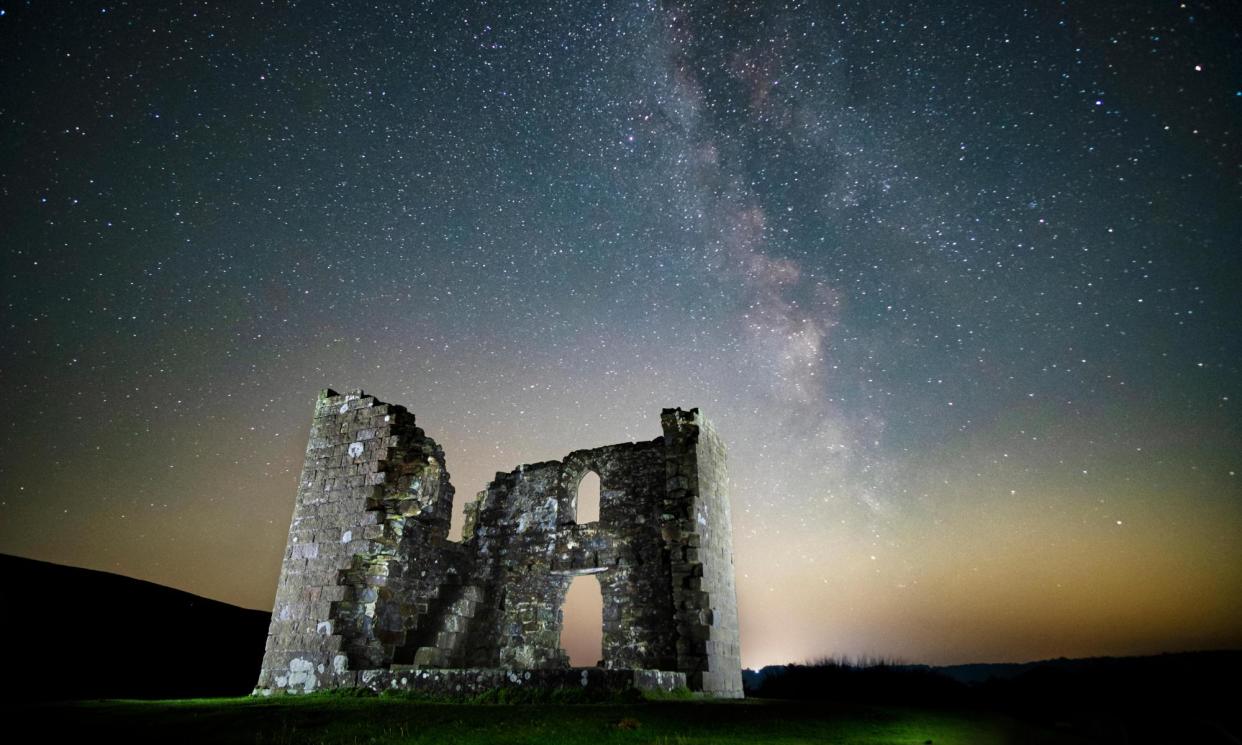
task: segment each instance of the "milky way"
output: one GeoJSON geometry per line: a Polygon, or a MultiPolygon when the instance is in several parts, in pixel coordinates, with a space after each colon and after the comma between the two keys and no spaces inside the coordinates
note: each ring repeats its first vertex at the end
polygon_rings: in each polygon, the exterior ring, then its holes
{"type": "Polygon", "coordinates": [[[1242,646],[1242,434],[1239,430],[1242,42],[1228,4],[1176,3],[867,3],[272,3],[0,4],[0,225],[3,229],[0,365],[6,396],[0,460],[0,551],[125,573],[256,608],[270,608],[316,391],[358,388],[409,408],[446,450],[460,507],[498,471],[608,443],[657,437],[660,408],[700,406],[729,444],[743,660],[749,666],[836,653],[943,663],[1242,646]]]}

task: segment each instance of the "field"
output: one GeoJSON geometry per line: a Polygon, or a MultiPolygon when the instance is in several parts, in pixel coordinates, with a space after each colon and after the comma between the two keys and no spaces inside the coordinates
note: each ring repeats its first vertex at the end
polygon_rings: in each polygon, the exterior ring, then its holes
{"type": "Polygon", "coordinates": [[[528,743],[532,745],[620,743],[674,745],[726,745],[730,743],[838,743],[856,745],[920,744],[949,745],[1001,743],[1079,743],[1083,740],[992,713],[748,700],[735,702],[677,701],[595,704],[522,704],[437,703],[391,698],[308,697],[259,700],[246,698],[167,701],[112,701],[18,705],[5,718],[47,741],[85,742],[236,743],[349,743],[528,743]]]}

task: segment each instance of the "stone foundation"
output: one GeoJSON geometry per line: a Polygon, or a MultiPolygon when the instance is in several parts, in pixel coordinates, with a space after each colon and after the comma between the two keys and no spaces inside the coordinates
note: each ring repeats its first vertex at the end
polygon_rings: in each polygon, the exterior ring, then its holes
{"type": "Polygon", "coordinates": [[[591,668],[516,670],[492,668],[458,669],[419,669],[412,666],[394,666],[388,669],[358,671],[356,685],[380,692],[391,690],[414,691],[431,695],[448,697],[469,696],[499,689],[558,689],[583,690],[593,696],[608,696],[631,690],[668,692],[687,687],[685,674],[670,671],[591,668]]]}

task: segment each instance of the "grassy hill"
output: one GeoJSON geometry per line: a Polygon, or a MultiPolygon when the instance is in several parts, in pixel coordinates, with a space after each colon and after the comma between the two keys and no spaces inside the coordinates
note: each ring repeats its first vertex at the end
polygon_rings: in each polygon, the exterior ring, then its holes
{"type": "Polygon", "coordinates": [[[156,698],[247,694],[257,680],[270,614],[241,608],[163,586],[105,572],[76,568],[0,554],[0,638],[6,639],[5,664],[11,699],[156,698]]]}

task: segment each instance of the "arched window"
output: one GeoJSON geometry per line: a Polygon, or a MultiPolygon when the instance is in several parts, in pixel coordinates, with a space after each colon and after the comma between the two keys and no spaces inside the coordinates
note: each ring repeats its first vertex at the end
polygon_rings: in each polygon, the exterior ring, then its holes
{"type": "Polygon", "coordinates": [[[575,503],[575,523],[582,524],[596,522],[600,519],[600,476],[592,471],[588,471],[579,482],[575,503]]]}
{"type": "Polygon", "coordinates": [[[602,614],[602,594],[599,580],[594,575],[581,575],[574,577],[561,610],[562,622],[560,645],[567,653],[572,667],[595,667],[600,663],[602,656],[603,621],[602,614]]]}

